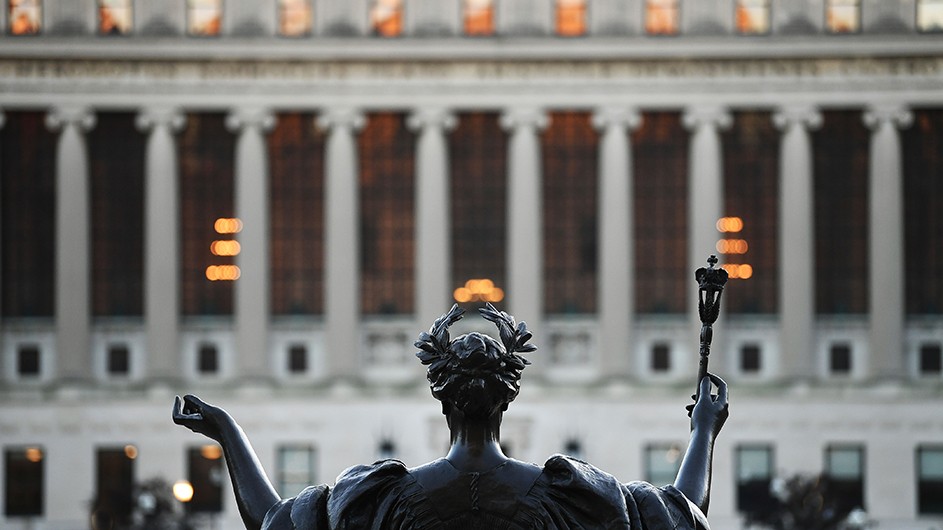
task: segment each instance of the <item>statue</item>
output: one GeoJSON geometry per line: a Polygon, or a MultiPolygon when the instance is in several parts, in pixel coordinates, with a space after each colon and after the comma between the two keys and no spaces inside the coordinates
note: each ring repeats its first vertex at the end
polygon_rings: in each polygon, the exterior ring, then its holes
{"type": "Polygon", "coordinates": [[[535,351],[527,325],[488,304],[479,313],[498,327],[500,341],[475,331],[450,340],[449,329],[465,312],[456,305],[419,336],[417,356],[426,368],[433,396],[439,400],[449,428],[451,445],[447,456],[413,469],[394,459],[347,468],[333,486],[313,485],[294,498],[281,500],[268,480],[245,434],[228,413],[193,396],[175,399],[173,421],[214,439],[222,446],[242,519],[249,530],[392,529],[550,529],[707,530],[713,444],[728,415],[726,383],[711,373],[700,380],[694,405],[689,405],[691,440],[674,485],[658,488],[643,482],[621,484],[612,476],[578,459],[555,454],[542,467],[504,456],[499,441],[503,413],[519,393],[521,372],[529,362],[521,354],[535,351]],[[717,395],[711,395],[712,383],[717,386],[717,395]]]}

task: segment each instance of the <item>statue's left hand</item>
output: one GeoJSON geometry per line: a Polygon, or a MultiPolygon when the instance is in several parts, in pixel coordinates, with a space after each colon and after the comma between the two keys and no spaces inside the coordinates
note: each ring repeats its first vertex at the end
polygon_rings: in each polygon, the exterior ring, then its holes
{"type": "Polygon", "coordinates": [[[691,396],[697,399],[695,403],[686,407],[691,421],[692,430],[696,428],[701,428],[711,433],[712,438],[717,436],[724,424],[729,414],[728,391],[726,382],[718,376],[708,373],[699,384],[699,396],[691,396]],[[710,393],[712,383],[717,386],[718,392],[715,396],[710,393]]]}
{"type": "Polygon", "coordinates": [[[175,396],[173,412],[173,423],[184,426],[197,433],[202,434],[218,442],[221,440],[223,428],[229,423],[231,419],[227,412],[220,408],[206,403],[194,395],[187,395],[181,400],[180,396],[175,396]]]}

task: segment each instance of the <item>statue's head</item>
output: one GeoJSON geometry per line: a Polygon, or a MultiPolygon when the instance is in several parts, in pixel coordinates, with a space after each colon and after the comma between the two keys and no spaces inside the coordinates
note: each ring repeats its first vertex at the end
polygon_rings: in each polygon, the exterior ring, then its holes
{"type": "Polygon", "coordinates": [[[479,310],[483,317],[497,325],[501,340],[476,332],[462,335],[450,341],[448,327],[462,318],[464,311],[455,304],[449,312],[437,319],[429,331],[421,333],[414,346],[421,349],[416,355],[427,368],[427,378],[430,383],[433,396],[442,402],[445,410],[453,408],[460,410],[468,418],[486,419],[499,411],[506,410],[508,404],[516,398],[520,389],[520,379],[522,371],[530,362],[518,354],[535,351],[536,346],[526,343],[532,337],[524,322],[516,326],[514,318],[488,304],[479,310]]]}

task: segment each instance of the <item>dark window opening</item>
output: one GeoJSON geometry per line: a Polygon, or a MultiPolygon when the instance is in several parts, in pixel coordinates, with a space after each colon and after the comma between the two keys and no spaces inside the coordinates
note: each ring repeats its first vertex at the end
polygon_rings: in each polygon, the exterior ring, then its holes
{"type": "Polygon", "coordinates": [[[829,361],[830,373],[838,375],[845,375],[850,374],[852,367],[852,349],[850,345],[842,343],[843,344],[834,344],[830,347],[829,354],[829,361]]]}
{"type": "Polygon", "coordinates": [[[288,372],[295,374],[307,372],[308,366],[308,355],[307,348],[303,345],[291,345],[288,350],[288,372]]]}
{"type": "Polygon", "coordinates": [[[939,274],[943,267],[943,246],[937,243],[943,239],[943,109],[913,109],[914,120],[913,125],[901,131],[902,163],[903,169],[904,235],[906,311],[908,315],[923,314],[940,315],[943,311],[943,275],[939,274]]]}
{"type": "Polygon", "coordinates": [[[651,354],[651,367],[654,372],[665,372],[670,370],[671,366],[671,360],[670,356],[671,350],[670,345],[662,343],[652,345],[651,354]]]}
{"type": "Polygon", "coordinates": [[[943,514],[943,447],[935,446],[933,447],[919,447],[917,453],[917,478],[918,500],[918,513],[922,515],[943,514]]]}
{"type": "Polygon", "coordinates": [[[777,504],[770,490],[771,481],[773,477],[773,449],[768,446],[756,446],[748,445],[736,447],[737,496],[736,500],[738,512],[749,514],[761,514],[768,513],[774,510],[777,504]]]}
{"type": "Polygon", "coordinates": [[[213,345],[201,345],[198,350],[197,367],[199,373],[204,374],[215,374],[218,370],[218,349],[213,345]]]}
{"type": "Polygon", "coordinates": [[[392,439],[385,438],[379,443],[378,448],[378,454],[380,458],[394,458],[396,455],[396,446],[392,439]]]}
{"type": "Polygon", "coordinates": [[[107,370],[109,374],[116,375],[127,375],[130,370],[130,353],[129,348],[125,345],[110,345],[107,350],[107,370]]]}
{"type": "Polygon", "coordinates": [[[563,452],[567,455],[571,456],[575,458],[582,458],[582,443],[577,439],[570,439],[565,443],[563,452]]]}
{"type": "Polygon", "coordinates": [[[121,448],[98,449],[96,456],[96,494],[92,517],[96,528],[124,527],[130,523],[130,517],[134,507],[133,493],[134,489],[134,459],[137,453],[133,445],[121,448]]]}
{"type": "Polygon", "coordinates": [[[864,488],[864,448],[856,446],[833,446],[826,449],[826,475],[828,482],[828,488],[832,494],[836,509],[841,512],[848,512],[856,508],[865,509],[864,488]]]}
{"type": "Polygon", "coordinates": [[[188,478],[193,489],[193,495],[191,500],[185,504],[185,508],[188,513],[205,512],[217,513],[222,511],[222,494],[223,460],[221,447],[214,445],[207,445],[202,447],[188,449],[188,478]]]}
{"type": "Polygon", "coordinates": [[[9,517],[30,516],[42,516],[44,511],[44,454],[42,449],[38,447],[27,447],[23,448],[7,449],[4,456],[4,514],[9,517]]]}
{"type": "Polygon", "coordinates": [[[747,373],[755,373],[761,371],[761,349],[759,345],[753,344],[750,344],[741,346],[740,357],[740,367],[742,372],[747,373]]]}
{"type": "Polygon", "coordinates": [[[17,351],[17,373],[21,376],[34,377],[40,375],[41,365],[41,352],[39,347],[35,345],[21,345],[17,351]]]}
{"type": "Polygon", "coordinates": [[[940,344],[923,344],[920,348],[920,373],[925,375],[940,374],[943,372],[943,355],[940,344]]]}

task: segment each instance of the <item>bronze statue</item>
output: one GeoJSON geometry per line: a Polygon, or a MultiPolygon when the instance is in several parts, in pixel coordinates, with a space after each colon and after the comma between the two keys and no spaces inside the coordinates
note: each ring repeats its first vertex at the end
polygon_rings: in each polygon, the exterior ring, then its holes
{"type": "Polygon", "coordinates": [[[193,396],[175,399],[173,421],[216,440],[222,446],[242,517],[247,529],[297,530],[334,529],[599,529],[660,530],[707,529],[713,443],[728,416],[727,387],[721,379],[710,373],[700,381],[695,405],[689,405],[691,438],[674,485],[658,488],[643,482],[621,484],[612,476],[578,459],[555,454],[542,467],[510,458],[503,453],[499,441],[503,413],[518,394],[522,369],[530,363],[519,354],[535,351],[527,325],[488,304],[479,313],[498,327],[500,340],[475,332],[450,340],[448,327],[460,319],[464,311],[456,305],[419,336],[417,357],[425,365],[433,396],[440,401],[450,432],[451,448],[445,457],[412,469],[395,459],[347,468],[332,486],[311,486],[292,499],[280,499],[268,480],[246,436],[228,413],[193,396]],[[717,385],[717,395],[710,395],[711,384],[717,385]]]}

